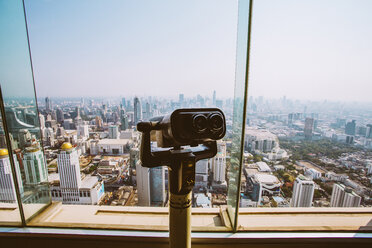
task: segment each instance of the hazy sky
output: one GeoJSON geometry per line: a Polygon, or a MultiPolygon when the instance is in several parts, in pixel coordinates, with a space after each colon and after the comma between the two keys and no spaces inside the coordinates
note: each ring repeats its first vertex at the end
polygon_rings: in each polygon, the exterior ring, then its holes
{"type": "MultiPolygon", "coordinates": [[[[208,0],[174,1],[170,0],[126,1],[80,0],[68,1],[25,0],[38,96],[69,96],[170,95],[182,93],[189,97],[197,94],[210,95],[215,88],[218,96],[232,96],[234,84],[237,18],[237,0],[208,0]]],[[[249,94],[257,96],[299,98],[314,99],[351,100],[370,101],[372,88],[372,0],[309,0],[305,1],[289,0],[256,0],[254,3],[249,94]]]]}

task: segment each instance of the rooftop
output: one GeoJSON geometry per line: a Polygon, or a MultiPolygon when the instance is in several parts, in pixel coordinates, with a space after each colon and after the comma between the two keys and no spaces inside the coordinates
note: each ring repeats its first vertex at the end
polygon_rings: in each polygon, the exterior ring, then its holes
{"type": "Polygon", "coordinates": [[[131,141],[130,139],[101,139],[103,140],[99,140],[98,143],[100,145],[125,145],[131,141]]]}

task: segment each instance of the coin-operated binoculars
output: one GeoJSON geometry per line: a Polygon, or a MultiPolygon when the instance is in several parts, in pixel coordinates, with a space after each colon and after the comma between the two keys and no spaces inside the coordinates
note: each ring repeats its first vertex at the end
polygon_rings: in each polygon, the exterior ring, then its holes
{"type": "Polygon", "coordinates": [[[170,193],[169,202],[169,229],[170,247],[174,248],[191,247],[191,215],[192,191],[195,181],[195,166],[197,161],[215,156],[217,152],[217,147],[216,140],[223,138],[226,132],[226,126],[225,117],[222,111],[216,108],[197,108],[193,109],[181,109],[175,110],[172,114],[153,118],[147,122],[139,122],[136,129],[142,133],[140,153],[140,159],[144,167],[169,166],[168,181],[168,188],[170,193]],[[151,147],[151,141],[156,141],[157,147],[151,147]]]}

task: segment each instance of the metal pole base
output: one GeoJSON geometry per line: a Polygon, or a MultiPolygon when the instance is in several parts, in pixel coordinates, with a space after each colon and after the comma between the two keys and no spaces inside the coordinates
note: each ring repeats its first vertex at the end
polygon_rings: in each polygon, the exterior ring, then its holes
{"type": "Polygon", "coordinates": [[[192,193],[190,192],[185,195],[178,195],[170,193],[169,222],[169,248],[191,248],[191,213],[192,193]]]}

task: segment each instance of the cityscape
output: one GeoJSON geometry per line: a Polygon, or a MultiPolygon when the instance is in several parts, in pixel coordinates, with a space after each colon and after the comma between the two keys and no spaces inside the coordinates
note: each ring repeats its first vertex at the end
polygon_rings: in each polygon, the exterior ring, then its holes
{"type": "MultiPolygon", "coordinates": [[[[227,205],[227,194],[232,174],[240,172],[230,170],[230,158],[232,146],[233,98],[219,98],[214,90],[211,95],[190,97],[182,94],[172,98],[150,96],[146,97],[80,98],[56,98],[46,97],[38,100],[38,112],[34,103],[26,99],[5,99],[5,112],[19,189],[23,202],[30,203],[41,201],[45,197],[51,197],[53,201],[68,204],[106,205],[117,206],[168,206],[168,169],[164,167],[144,168],[139,159],[140,135],[135,125],[140,121],[167,114],[178,108],[218,107],[225,113],[227,129],[225,137],[217,143],[218,151],[216,157],[197,162],[192,207],[213,208],[227,205]]],[[[293,100],[284,96],[278,99],[250,96],[248,100],[240,190],[240,207],[372,207],[372,108],[366,103],[293,100]]],[[[0,137],[0,202],[12,203],[16,200],[4,130],[0,137]]]]}

